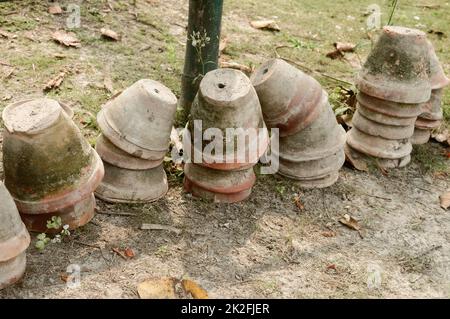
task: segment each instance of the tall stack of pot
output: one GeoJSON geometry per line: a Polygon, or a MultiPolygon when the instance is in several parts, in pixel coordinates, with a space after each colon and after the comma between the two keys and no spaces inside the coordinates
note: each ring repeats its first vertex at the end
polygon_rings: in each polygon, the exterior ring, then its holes
{"type": "Polygon", "coordinates": [[[12,196],[27,228],[32,231],[47,232],[47,221],[54,216],[61,217],[62,225],[68,225],[72,229],[84,225],[92,219],[95,213],[95,200],[93,192],[103,178],[104,172],[102,161],[95,151],[84,138],[76,125],[71,119],[73,112],[53,99],[42,98],[15,103],[6,107],[3,112],[2,116],[5,128],[3,132],[3,159],[5,178],[5,184],[12,196]]]}
{"type": "Polygon", "coordinates": [[[167,193],[168,187],[167,177],[163,167],[163,161],[169,146],[169,140],[176,109],[177,100],[174,94],[166,87],[160,83],[149,79],[143,79],[135,83],[104,105],[96,118],[103,134],[97,139],[96,149],[104,162],[105,170],[105,177],[95,192],[97,197],[108,202],[135,203],[152,202],[162,197],[167,193]]]}
{"type": "Polygon", "coordinates": [[[230,203],[241,201],[248,197],[256,180],[253,167],[257,163],[268,147],[269,139],[268,133],[264,123],[260,105],[257,95],[248,77],[240,71],[229,69],[219,69],[207,73],[200,83],[199,90],[191,108],[190,120],[183,139],[186,158],[187,162],[184,167],[185,177],[184,185],[187,192],[199,197],[217,202],[230,203]]]}
{"type": "Polygon", "coordinates": [[[431,96],[430,100],[423,105],[423,113],[419,115],[415,124],[414,134],[412,138],[412,144],[426,144],[430,138],[432,130],[437,128],[441,125],[443,117],[442,105],[443,89],[450,84],[450,80],[445,75],[442,67],[437,56],[432,43],[428,41],[430,56],[430,68],[431,96]]]}
{"type": "Polygon", "coordinates": [[[345,131],[337,122],[328,100],[328,96],[317,81],[279,58],[266,62],[254,72],[251,78],[261,103],[265,122],[269,128],[279,128],[279,150],[274,149],[276,135],[272,135],[272,152],[279,160],[279,174],[298,181],[299,185],[306,188],[318,188],[331,186],[337,181],[340,169],[344,163],[345,157],[343,149],[345,141],[345,131]]]}
{"type": "Polygon", "coordinates": [[[417,117],[422,113],[423,103],[429,101],[431,96],[430,73],[430,53],[425,33],[418,30],[395,26],[389,26],[384,28],[380,37],[367,59],[357,78],[357,86],[360,92],[357,97],[358,105],[352,121],[353,127],[348,133],[347,138],[346,153],[349,158],[376,158],[378,165],[384,168],[391,168],[402,167],[408,164],[411,159],[412,146],[411,142],[417,117]]]}

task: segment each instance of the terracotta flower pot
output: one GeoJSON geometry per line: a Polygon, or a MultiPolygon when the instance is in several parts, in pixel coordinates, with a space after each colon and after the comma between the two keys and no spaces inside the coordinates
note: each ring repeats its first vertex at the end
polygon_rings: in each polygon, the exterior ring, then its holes
{"type": "Polygon", "coordinates": [[[437,56],[433,46],[431,42],[429,41],[428,40],[428,44],[430,56],[430,77],[431,87],[433,90],[440,89],[444,88],[450,84],[450,80],[445,74],[441,64],[438,57],[437,56]]]}
{"type": "Polygon", "coordinates": [[[390,140],[379,137],[372,136],[362,132],[354,127],[349,131],[347,133],[347,144],[352,148],[360,152],[374,157],[388,159],[400,159],[409,156],[412,150],[412,146],[409,139],[394,140],[390,140]]]}
{"type": "Polygon", "coordinates": [[[61,222],[62,226],[69,225],[69,229],[75,229],[83,226],[90,222],[95,215],[95,211],[96,203],[94,195],[90,194],[88,197],[75,204],[54,212],[43,214],[21,214],[21,217],[28,230],[34,232],[45,232],[50,234],[55,233],[59,233],[62,229],[47,229],[47,221],[51,219],[53,216],[57,216],[61,217],[61,222]]]}
{"type": "Polygon", "coordinates": [[[414,131],[414,125],[403,126],[399,126],[383,124],[376,122],[365,117],[357,110],[353,116],[352,121],[352,125],[361,131],[367,134],[374,136],[392,140],[405,139],[409,138],[413,135],[414,131]]]}
{"type": "Polygon", "coordinates": [[[0,182],[0,290],[16,282],[21,279],[25,271],[26,263],[26,257],[25,252],[30,243],[30,236],[25,226],[20,218],[19,213],[11,196],[2,182],[0,182]]]}
{"type": "Polygon", "coordinates": [[[91,194],[100,182],[103,177],[104,172],[102,163],[98,155],[83,137],[80,131],[56,101],[45,99],[39,99],[26,102],[13,104],[5,108],[3,112],[3,121],[6,128],[3,132],[3,155],[5,178],[5,184],[12,195],[20,212],[26,214],[43,214],[57,211],[77,203],[91,194]]]}
{"type": "Polygon", "coordinates": [[[227,172],[225,171],[215,170],[191,163],[186,163],[184,168],[185,178],[184,186],[186,191],[192,193],[194,196],[223,203],[232,203],[244,200],[251,194],[251,190],[256,180],[256,177],[252,168],[244,170],[227,172]]]}
{"type": "MultiPolygon", "coordinates": [[[[240,71],[229,69],[218,69],[207,73],[201,82],[198,93],[192,105],[191,112],[191,119],[188,125],[190,139],[184,137],[184,141],[194,142],[194,151],[198,150],[203,156],[203,165],[221,170],[227,170],[244,169],[257,163],[266,150],[269,142],[269,137],[264,122],[258,97],[248,77],[240,71]],[[200,143],[201,149],[195,143],[194,121],[202,121],[202,135],[206,130],[214,128],[219,130],[224,138],[232,138],[227,135],[227,129],[234,129],[251,130],[256,134],[254,139],[246,139],[243,151],[246,158],[240,162],[237,156],[244,156],[237,153],[236,148],[238,144],[238,138],[234,137],[235,149],[227,150],[226,143],[223,143],[222,154],[208,154],[204,152],[205,148],[210,142],[203,139],[200,143]],[[232,158],[226,162],[226,158],[232,158]]],[[[185,145],[185,150],[193,146],[191,145],[185,145]]]]}
{"type": "Polygon", "coordinates": [[[95,192],[95,196],[107,202],[116,203],[147,203],[155,201],[163,197],[168,192],[168,184],[167,177],[162,165],[148,170],[131,170],[117,167],[105,162],[105,177],[95,192]]]}
{"type": "Polygon", "coordinates": [[[346,144],[344,148],[345,153],[346,157],[350,159],[353,163],[362,161],[368,163],[373,163],[382,168],[387,169],[402,168],[409,164],[411,160],[411,154],[404,157],[396,159],[392,159],[378,158],[362,153],[352,148],[347,144],[346,144]]]}
{"type": "Polygon", "coordinates": [[[133,156],[151,160],[159,160],[164,157],[169,145],[169,139],[173,121],[175,116],[177,100],[174,94],[166,87],[160,83],[149,79],[144,79],[137,82],[104,105],[104,106],[97,116],[97,120],[102,132],[113,144],[127,153],[133,156]]]}
{"type": "Polygon", "coordinates": [[[431,129],[425,129],[415,128],[414,133],[411,139],[412,144],[414,145],[418,145],[425,144],[430,140],[431,136],[431,129]]]}
{"type": "Polygon", "coordinates": [[[422,109],[423,113],[419,115],[419,118],[434,121],[439,121],[443,120],[442,100],[443,96],[443,89],[432,90],[432,94],[430,99],[427,103],[423,104],[423,108],[422,109]]]}
{"type": "Polygon", "coordinates": [[[358,89],[368,95],[390,101],[402,103],[423,103],[429,100],[431,92],[431,86],[429,81],[430,71],[430,56],[429,49],[425,33],[421,31],[397,26],[388,26],[383,28],[383,31],[378,41],[369,55],[357,78],[357,85],[358,89]]]}
{"type": "Polygon", "coordinates": [[[294,134],[300,131],[311,124],[319,115],[322,104],[327,103],[328,97],[316,80],[297,69],[281,59],[275,59],[268,61],[255,71],[251,77],[252,82],[258,95],[261,105],[265,121],[269,128],[276,127],[280,129],[280,136],[286,136],[294,134]]]}
{"type": "Polygon", "coordinates": [[[144,159],[132,156],[122,150],[118,148],[107,139],[104,135],[100,135],[96,143],[96,150],[102,159],[104,161],[117,167],[122,168],[134,170],[145,170],[153,168],[161,165],[164,159],[162,158],[159,160],[144,160],[144,159]]]}

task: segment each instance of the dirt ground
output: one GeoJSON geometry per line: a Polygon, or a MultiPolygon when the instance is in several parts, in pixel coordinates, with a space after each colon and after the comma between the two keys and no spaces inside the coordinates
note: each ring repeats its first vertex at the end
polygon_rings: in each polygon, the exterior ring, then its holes
{"type": "MultiPolygon", "coordinates": [[[[412,163],[406,168],[385,172],[373,168],[367,173],[344,167],[336,184],[330,188],[318,190],[301,190],[294,182],[280,177],[260,175],[251,197],[245,202],[230,205],[209,203],[192,197],[183,191],[181,174],[167,165],[171,187],[166,197],[155,203],[143,205],[112,205],[98,201],[99,212],[91,223],[73,232],[67,242],[51,244],[41,253],[34,246],[36,234],[27,253],[28,265],[25,278],[16,285],[0,292],[0,298],[138,298],[136,286],[146,278],[168,276],[192,279],[201,284],[214,298],[450,298],[450,214],[439,206],[439,195],[450,188],[448,149],[436,142],[414,148],[412,163]],[[71,263],[81,266],[81,287],[70,289],[62,279],[71,263]],[[181,234],[165,231],[139,230],[143,222],[170,225],[182,230],[181,234]],[[353,216],[363,226],[360,234],[337,222],[345,213],[353,216]],[[133,259],[125,260],[113,252],[113,248],[132,248],[136,255],[133,259]],[[305,209],[300,209],[293,201],[298,196],[305,209]]],[[[99,133],[94,116],[109,97],[141,78],[151,78],[163,82],[179,96],[187,18],[187,1],[166,0],[106,1],[59,1],[64,9],[71,3],[79,3],[81,10],[80,28],[72,30],[81,41],[81,48],[66,48],[53,42],[50,35],[57,29],[64,29],[69,14],[54,16],[47,12],[49,1],[0,1],[0,30],[7,31],[7,36],[0,36],[0,112],[7,104],[29,97],[42,96],[45,84],[63,70],[67,73],[62,85],[46,94],[69,104],[75,111],[75,120],[93,145],[99,133]],[[122,41],[114,42],[100,38],[99,29],[105,26],[121,33],[122,41]]],[[[367,6],[378,3],[382,11],[382,24],[386,23],[390,12],[389,1],[227,0],[224,7],[223,36],[229,40],[221,58],[252,67],[275,55],[274,48],[278,46],[292,46],[278,50],[283,56],[307,66],[331,94],[342,84],[336,78],[352,83],[359,59],[364,60],[372,42],[366,31],[367,6]],[[350,55],[348,61],[325,58],[335,41],[358,43],[357,54],[350,55]],[[282,32],[254,30],[248,21],[261,18],[276,19],[282,32]]],[[[394,23],[428,31],[447,72],[450,75],[449,2],[437,0],[430,6],[419,5],[416,1],[401,1],[394,15],[394,23]]],[[[444,97],[445,127],[450,124],[450,89],[444,97]]]]}

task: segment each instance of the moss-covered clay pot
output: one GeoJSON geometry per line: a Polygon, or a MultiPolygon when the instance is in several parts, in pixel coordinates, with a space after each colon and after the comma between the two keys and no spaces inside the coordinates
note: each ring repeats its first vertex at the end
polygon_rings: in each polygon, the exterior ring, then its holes
{"type": "Polygon", "coordinates": [[[104,174],[103,165],[98,155],[87,142],[78,128],[56,101],[47,99],[38,99],[30,101],[15,103],[5,108],[2,115],[5,127],[3,134],[3,155],[5,178],[5,184],[15,201],[20,212],[26,214],[44,214],[57,211],[65,208],[74,205],[91,194],[100,182],[104,174]]]}
{"type": "Polygon", "coordinates": [[[429,49],[430,55],[430,78],[431,86],[432,90],[442,89],[450,84],[450,80],[445,74],[441,64],[438,57],[437,56],[434,48],[431,42],[429,40],[428,42],[429,49]]]}
{"type": "Polygon", "coordinates": [[[411,141],[413,145],[420,145],[425,144],[430,140],[431,136],[431,129],[425,129],[415,128],[414,133],[411,139],[411,141]]]}
{"type": "Polygon", "coordinates": [[[423,103],[429,100],[431,93],[431,87],[429,79],[430,73],[430,54],[425,32],[418,30],[396,26],[388,26],[383,28],[383,31],[378,41],[369,55],[357,78],[357,85],[358,89],[368,95],[385,100],[402,103],[423,103]]]}
{"type": "Polygon", "coordinates": [[[437,89],[432,91],[432,94],[430,99],[427,103],[423,104],[423,113],[419,115],[415,123],[415,127],[414,134],[411,140],[414,145],[424,144],[428,142],[431,136],[431,131],[437,128],[439,128],[442,123],[443,117],[442,103],[443,89],[437,89]]]}
{"type": "Polygon", "coordinates": [[[162,165],[148,170],[131,170],[117,167],[105,162],[105,177],[95,192],[95,196],[107,202],[116,203],[147,203],[155,201],[163,197],[168,192],[168,185],[167,176],[162,165]]]}
{"type": "Polygon", "coordinates": [[[108,163],[120,168],[135,170],[144,170],[153,168],[158,166],[162,164],[163,158],[159,160],[145,160],[141,158],[135,157],[130,155],[117,147],[112,143],[102,134],[101,134],[97,140],[95,149],[100,156],[104,162],[108,162],[108,163]]]}
{"type": "Polygon", "coordinates": [[[164,157],[169,145],[170,135],[175,115],[177,100],[174,94],[165,86],[159,82],[147,79],[143,79],[135,83],[103,106],[97,117],[98,123],[104,135],[116,146],[132,156],[150,160],[159,160],[164,157]]]}
{"type": "MultiPolygon", "coordinates": [[[[190,141],[194,143],[193,147],[204,156],[202,165],[221,170],[229,170],[242,169],[254,165],[265,152],[269,143],[269,135],[264,122],[258,97],[248,77],[240,71],[229,69],[218,69],[207,73],[201,82],[198,93],[192,105],[191,112],[191,119],[188,125],[190,134],[190,141]],[[208,129],[214,128],[219,130],[223,137],[234,141],[234,149],[227,150],[226,143],[223,143],[222,154],[209,154],[203,150],[211,142],[204,138],[200,141],[201,149],[196,144],[194,140],[196,136],[194,129],[194,121],[201,121],[202,127],[202,135],[208,129]],[[237,152],[238,138],[227,136],[227,129],[233,129],[252,130],[256,137],[252,139],[245,138],[244,152],[248,156],[243,160],[239,160],[237,152]],[[260,129],[263,134],[258,134],[260,129]],[[231,159],[226,162],[226,158],[231,159]]],[[[185,150],[193,145],[185,145],[185,150]]],[[[184,142],[189,139],[185,137],[184,142]]]]}
{"type": "Polygon", "coordinates": [[[225,171],[215,170],[191,163],[187,163],[184,168],[185,175],[184,186],[186,191],[193,194],[194,196],[220,203],[232,203],[242,201],[250,196],[252,188],[256,180],[256,177],[252,168],[244,170],[234,171],[229,172],[225,171]]]}
{"type": "Polygon", "coordinates": [[[61,210],[45,214],[21,214],[21,217],[28,230],[34,232],[59,233],[62,229],[47,229],[47,223],[53,216],[57,216],[61,217],[61,226],[68,225],[70,229],[75,229],[85,225],[92,220],[95,215],[95,211],[96,203],[94,195],[90,194],[87,198],[83,199],[74,205],[69,206],[61,210]]]}
{"type": "Polygon", "coordinates": [[[21,279],[25,271],[26,265],[26,257],[25,252],[30,243],[30,236],[25,226],[20,218],[19,213],[13,199],[6,188],[4,184],[0,181],[0,290],[16,282],[21,279]]]}
{"type": "Polygon", "coordinates": [[[258,95],[266,124],[270,128],[276,127],[280,129],[280,136],[286,136],[294,134],[300,131],[311,124],[319,115],[321,109],[321,105],[327,102],[328,97],[316,80],[297,69],[281,59],[276,59],[268,61],[256,70],[251,77],[252,82],[258,95]]]}

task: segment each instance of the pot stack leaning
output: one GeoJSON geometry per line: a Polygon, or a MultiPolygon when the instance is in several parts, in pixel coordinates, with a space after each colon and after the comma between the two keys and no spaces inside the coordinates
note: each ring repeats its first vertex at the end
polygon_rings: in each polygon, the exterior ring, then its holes
{"type": "Polygon", "coordinates": [[[275,59],[266,62],[254,72],[251,78],[260,100],[265,122],[269,128],[279,128],[279,149],[274,148],[276,135],[272,134],[272,146],[271,151],[279,160],[279,167],[278,174],[298,181],[299,185],[306,188],[320,188],[330,186],[336,182],[339,176],[339,171],[345,160],[344,148],[345,140],[345,130],[337,122],[333,111],[329,103],[327,94],[316,80],[280,59],[275,59]]]}
{"type": "Polygon", "coordinates": [[[358,105],[352,121],[353,127],[347,134],[346,155],[351,159],[361,158],[365,160],[375,158],[379,166],[385,168],[394,168],[406,166],[411,160],[412,145],[411,140],[417,118],[422,112],[423,103],[427,102],[431,97],[430,74],[430,53],[425,33],[418,30],[395,26],[389,26],[384,28],[380,37],[367,59],[357,78],[357,86],[360,92],[357,97],[358,105]]]}
{"type": "Polygon", "coordinates": [[[432,91],[430,100],[423,105],[423,113],[419,115],[415,124],[414,134],[412,138],[412,144],[424,144],[428,142],[430,138],[432,130],[436,129],[441,125],[443,117],[442,102],[443,92],[444,88],[450,84],[450,80],[446,76],[437,56],[432,43],[428,40],[430,56],[430,68],[431,74],[430,78],[432,91]]]}
{"type": "Polygon", "coordinates": [[[47,223],[53,216],[61,217],[62,225],[68,225],[72,229],[85,225],[92,219],[95,213],[95,200],[93,192],[103,178],[104,170],[100,157],[84,138],[77,126],[71,119],[72,113],[68,108],[54,100],[43,98],[15,103],[6,107],[2,115],[5,128],[3,132],[3,158],[5,177],[5,185],[13,197],[22,218],[29,231],[48,232],[47,223]]]}
{"type": "Polygon", "coordinates": [[[30,243],[30,236],[24,224],[21,219],[13,199],[2,182],[0,182],[0,290],[16,282],[21,279],[25,271],[26,265],[26,254],[25,252],[30,243]]]}
{"type": "Polygon", "coordinates": [[[96,149],[105,164],[105,177],[95,192],[97,197],[108,202],[129,203],[142,203],[155,201],[164,196],[168,190],[167,176],[163,167],[163,161],[169,146],[169,140],[176,109],[177,100],[174,94],[166,87],[159,82],[147,79],[142,79],[135,83],[103,106],[97,117],[97,121],[102,133],[96,144],[96,149]]]}
{"type": "Polygon", "coordinates": [[[253,168],[267,149],[269,142],[269,136],[264,122],[258,97],[248,77],[240,71],[229,69],[219,69],[207,73],[200,83],[199,90],[191,108],[190,120],[183,138],[186,161],[184,169],[185,175],[184,185],[186,191],[198,197],[223,203],[231,203],[241,201],[249,197],[256,179],[253,168]]]}

